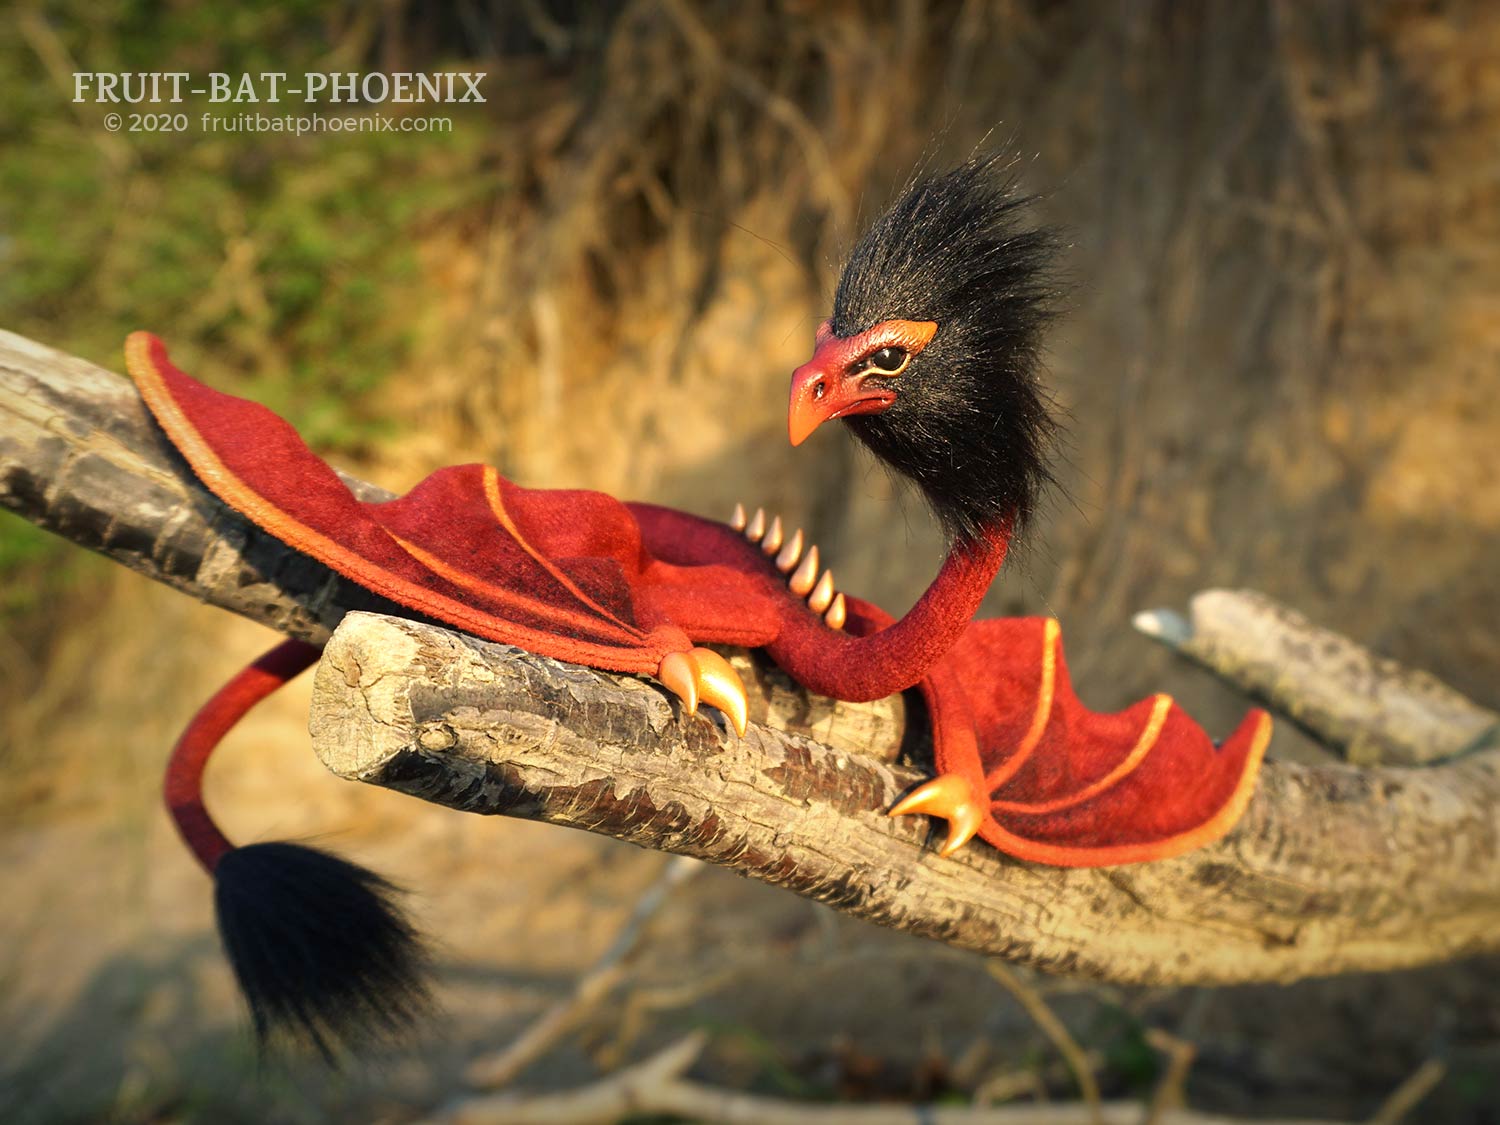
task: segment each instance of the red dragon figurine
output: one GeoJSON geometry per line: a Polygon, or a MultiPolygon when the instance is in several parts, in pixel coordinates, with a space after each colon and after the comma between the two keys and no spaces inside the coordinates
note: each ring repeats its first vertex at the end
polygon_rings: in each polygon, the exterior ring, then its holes
{"type": "MultiPolygon", "coordinates": [[[[522,489],[479,464],[440,469],[398,500],[362,504],[286,423],[260,406],[210,390],[173,367],[160,340],[138,332],[126,342],[127,367],[154,416],[201,481],[226,504],[286,544],[416,615],[550,657],[658,679],[694,715],[702,703],[720,710],[740,736],[747,727],[746,693],[734,669],[707,644],[759,647],[810,691],[859,702],[917,686],[932,716],[937,775],[889,810],[947,818],[946,856],[976,835],[1022,861],[1094,867],[1168,857],[1219,838],[1245,810],[1270,733],[1269,716],[1256,711],[1219,747],[1164,694],[1111,715],[1091,713],[1073,696],[1054,619],[971,620],[1045,483],[1052,422],[1035,370],[1048,313],[1051,236],[1022,222],[1024,204],[994,156],[913,183],[854,249],[810,358],[792,377],[788,425],[794,447],[827,420],[842,419],[882,463],[915,483],[951,536],[950,554],[927,591],[900,621],[835,587],[801,532],[739,508],[730,524],[586,491],[522,489]]],[[[288,844],[230,845],[203,807],[201,772],[212,749],[246,710],[317,659],[317,649],[292,640],[275,648],[220,690],[184,731],[167,770],[166,799],[183,837],[214,879],[220,932],[261,1037],[278,1027],[304,1036],[325,1053],[358,1034],[406,1026],[425,1004],[419,941],[380,877],[319,850],[288,844]]]]}

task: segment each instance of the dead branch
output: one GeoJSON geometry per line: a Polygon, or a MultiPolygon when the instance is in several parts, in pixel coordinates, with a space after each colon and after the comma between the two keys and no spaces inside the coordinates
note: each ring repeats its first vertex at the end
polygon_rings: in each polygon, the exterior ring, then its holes
{"type": "Polygon", "coordinates": [[[1159,1125],[1165,1113],[1186,1105],[1185,1087],[1189,1071],[1196,1057],[1196,1048],[1194,1044],[1158,1028],[1151,1028],[1146,1033],[1146,1040],[1152,1047],[1166,1056],[1167,1064],[1152,1094],[1143,1125],[1159,1125]]]}
{"type": "MultiPolygon", "coordinates": [[[[311,723],[315,751],[334,772],[468,811],[517,815],[577,827],[720,864],[876,922],[1046,969],[1135,983],[1230,983],[1407,966],[1500,947],[1500,751],[1486,751],[1441,767],[1367,769],[1271,763],[1242,823],[1224,841],[1175,860],[1103,870],[1069,870],[1021,864],[980,846],[944,862],[926,847],[927,826],[883,814],[918,775],[863,746],[768,726],[765,697],[752,691],[750,733],[741,741],[708,716],[685,717],[663,689],[640,680],[568,666],[431,626],[361,612],[348,617],[332,638],[316,675],[311,723]]],[[[742,654],[734,658],[751,682],[765,684],[767,673],[742,654]]]]}
{"type": "Polygon", "coordinates": [[[1377,1111],[1369,1120],[1368,1125],[1395,1125],[1404,1120],[1416,1107],[1447,1075],[1447,1065],[1439,1059],[1429,1058],[1391,1093],[1377,1111]]]}
{"type": "MultiPolygon", "coordinates": [[[[13,334],[0,331],[0,505],[41,527],[206,602],[229,609],[289,635],[320,643],[349,608],[379,608],[379,600],[263,533],[225,507],[202,486],[156,426],[128,379],[13,334]]],[[[390,498],[390,493],[345,476],[345,481],[364,499],[390,498]]]]}
{"type": "MultiPolygon", "coordinates": [[[[901,698],[855,707],[810,697],[762,661],[734,656],[751,690],[753,729],[742,742],[704,716],[686,719],[664,693],[646,682],[560,664],[411,621],[361,612],[340,627],[318,672],[313,724],[315,748],[334,771],[459,808],[543,819],[718,863],[873,921],[1042,968],[1128,983],[1239,982],[1408,966],[1500,948],[1500,748],[1481,749],[1427,769],[1268,766],[1242,825],[1220,844],[1172,861],[1090,872],[1032,867],[974,845],[945,862],[926,848],[926,826],[883,813],[918,774],[895,763],[904,738],[920,754],[921,732],[906,729],[901,698]]],[[[126,380],[23,339],[0,332],[0,505],[149,576],[293,635],[322,641],[351,609],[379,608],[372,598],[246,524],[207,494],[160,435],[126,380]]],[[[1299,686],[1324,680],[1317,651],[1282,647],[1275,658],[1284,680],[1266,692],[1296,712],[1299,686]]],[[[1353,743],[1365,729],[1356,721],[1335,734],[1353,743]]],[[[1357,681],[1378,695],[1386,681],[1357,681]]],[[[385,494],[350,481],[366,497],[385,494]]]]}
{"type": "Polygon", "coordinates": [[[1376,655],[1347,638],[1320,627],[1261,593],[1247,590],[1209,590],[1193,597],[1187,618],[1167,609],[1146,612],[1136,616],[1135,627],[1293,718],[1325,744],[1357,764],[1415,765],[1448,760],[1487,745],[1500,745],[1500,714],[1478,706],[1426,672],[1410,669],[1376,655]]]}
{"type": "MultiPolygon", "coordinates": [[[[428,1120],[433,1125],[609,1125],[626,1117],[664,1115],[705,1123],[781,1125],[1027,1125],[1140,1125],[1142,1105],[1127,1101],[1112,1101],[1093,1106],[1079,1102],[1006,1106],[890,1105],[824,1105],[746,1094],[702,1084],[683,1077],[707,1044],[706,1034],[697,1031],[646,1060],[576,1090],[552,1094],[505,1094],[463,1099],[428,1120]]],[[[1230,1125],[1247,1120],[1169,1107],[1159,1116],[1160,1125],[1230,1125]]],[[[1312,1125],[1316,1123],[1282,1119],[1281,1125],[1312,1125]]]]}

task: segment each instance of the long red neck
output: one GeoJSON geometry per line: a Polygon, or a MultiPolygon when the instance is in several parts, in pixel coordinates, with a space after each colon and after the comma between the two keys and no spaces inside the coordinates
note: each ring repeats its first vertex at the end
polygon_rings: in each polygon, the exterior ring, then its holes
{"type": "Polygon", "coordinates": [[[767,650],[775,661],[810,691],[853,702],[877,699],[914,685],[953,644],[971,620],[1006,558],[1013,523],[1007,518],[976,539],[955,544],[930,587],[907,614],[889,627],[861,637],[830,630],[807,607],[795,607],[786,617],[780,634],[767,650]]]}

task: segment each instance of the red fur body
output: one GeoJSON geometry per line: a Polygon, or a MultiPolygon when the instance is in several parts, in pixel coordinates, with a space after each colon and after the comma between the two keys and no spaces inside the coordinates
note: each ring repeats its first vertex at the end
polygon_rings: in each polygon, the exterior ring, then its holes
{"type": "MultiPolygon", "coordinates": [[[[931,712],[938,772],[963,776],[989,803],[978,833],[991,844],[1019,858],[1057,865],[1105,865],[1174,855],[1224,834],[1244,810],[1269,733],[1269,717],[1254,711],[1221,749],[1164,695],[1108,716],[1089,711],[1072,695],[1055,622],[1040,618],[970,621],[1006,556],[1008,525],[955,551],[921,601],[898,622],[868,603],[850,597],[845,630],[832,629],[795,594],[766,552],[727,525],[648,504],[626,504],[594,491],[521,489],[478,464],[439,470],[399,500],[361,504],[287,424],[260,406],[210,390],[174,368],[157,338],[137,333],[126,346],[131,373],[164,430],[212,492],[269,533],[393,602],[476,635],[600,669],[654,675],[667,654],[712,643],[760,647],[809,690],[848,700],[869,700],[918,685],[931,712]]],[[[168,796],[185,836],[210,869],[227,847],[196,796],[203,757],[238,715],[313,658],[308,649],[283,646],[229,684],[190,726],[174,761],[168,796]]]]}

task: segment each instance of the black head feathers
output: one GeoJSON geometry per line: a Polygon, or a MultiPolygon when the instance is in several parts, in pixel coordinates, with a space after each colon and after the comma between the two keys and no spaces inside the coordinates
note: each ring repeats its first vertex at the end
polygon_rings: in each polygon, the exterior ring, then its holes
{"type": "Polygon", "coordinates": [[[1028,198],[1017,191],[1008,158],[993,154],[914,182],[866,232],[851,255],[838,284],[831,326],[836,337],[850,337],[888,320],[937,322],[936,336],[892,384],[897,397],[886,411],[847,417],[851,430],[879,459],[917,484],[949,534],[968,539],[1007,517],[1022,525],[1035,509],[1041,489],[1051,481],[1047,457],[1056,426],[1036,377],[1043,330],[1051,319],[1055,288],[1048,278],[1056,244],[1053,232],[1024,223],[1028,198]]]}

